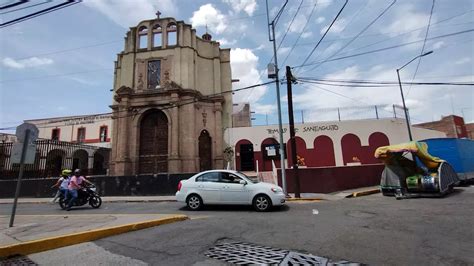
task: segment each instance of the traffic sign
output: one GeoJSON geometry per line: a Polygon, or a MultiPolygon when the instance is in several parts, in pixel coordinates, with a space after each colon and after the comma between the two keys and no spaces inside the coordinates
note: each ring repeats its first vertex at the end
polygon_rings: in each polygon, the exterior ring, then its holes
{"type": "MultiPolygon", "coordinates": [[[[12,148],[10,160],[12,164],[20,164],[21,162],[21,157],[23,145],[23,143],[14,143],[12,148]]],[[[36,145],[34,144],[28,143],[27,147],[24,160],[24,164],[34,164],[36,152],[36,145]]]]}
{"type": "Polygon", "coordinates": [[[16,128],[16,136],[18,140],[18,142],[23,143],[25,138],[26,132],[26,130],[29,130],[30,132],[28,140],[29,143],[34,143],[34,142],[38,137],[39,132],[38,128],[34,125],[29,123],[24,123],[22,124],[16,128]]]}

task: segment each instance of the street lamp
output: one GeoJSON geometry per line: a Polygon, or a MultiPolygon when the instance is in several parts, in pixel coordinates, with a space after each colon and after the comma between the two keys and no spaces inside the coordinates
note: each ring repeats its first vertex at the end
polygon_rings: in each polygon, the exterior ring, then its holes
{"type": "Polygon", "coordinates": [[[418,58],[423,57],[432,53],[433,53],[433,51],[429,51],[414,58],[404,65],[396,70],[398,78],[399,85],[401,94],[404,111],[407,126],[409,138],[410,141],[413,141],[408,114],[405,102],[404,95],[400,78],[399,71],[412,62],[418,58]]]}

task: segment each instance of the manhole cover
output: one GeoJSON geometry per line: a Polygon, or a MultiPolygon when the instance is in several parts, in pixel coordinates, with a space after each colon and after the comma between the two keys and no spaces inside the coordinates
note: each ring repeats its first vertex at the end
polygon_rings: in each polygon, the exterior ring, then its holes
{"type": "Polygon", "coordinates": [[[271,265],[360,265],[362,264],[346,261],[339,261],[335,262],[327,258],[280,249],[243,242],[224,242],[218,244],[207,251],[205,255],[211,258],[238,265],[260,264],[271,265]]]}
{"type": "Polygon", "coordinates": [[[33,266],[38,265],[27,257],[23,256],[17,256],[4,260],[0,260],[0,265],[5,266],[13,266],[22,265],[26,266],[31,265],[33,266]]]}

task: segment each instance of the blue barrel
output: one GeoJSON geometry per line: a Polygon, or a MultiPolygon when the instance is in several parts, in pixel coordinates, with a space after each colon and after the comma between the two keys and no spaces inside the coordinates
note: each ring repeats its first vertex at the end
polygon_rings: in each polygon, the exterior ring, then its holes
{"type": "Polygon", "coordinates": [[[421,140],[428,144],[428,153],[432,155],[440,158],[447,161],[454,169],[458,175],[461,180],[471,179],[474,178],[474,140],[467,139],[447,138],[436,138],[432,139],[421,140]]]}

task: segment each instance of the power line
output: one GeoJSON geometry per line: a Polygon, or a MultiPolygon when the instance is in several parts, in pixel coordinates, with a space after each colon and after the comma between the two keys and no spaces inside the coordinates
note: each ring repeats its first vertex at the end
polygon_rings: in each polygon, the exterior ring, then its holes
{"type": "MultiPolygon", "coordinates": [[[[381,48],[373,50],[355,54],[339,57],[328,60],[323,63],[329,62],[336,61],[349,58],[361,56],[363,55],[375,53],[383,51],[402,47],[414,44],[425,41],[423,40],[417,40],[419,41],[414,41],[400,44],[392,46],[381,48]]],[[[472,32],[474,31],[474,29],[467,29],[469,30],[465,30],[457,32],[441,35],[429,38],[426,40],[431,40],[449,37],[453,36],[467,33],[472,32]]],[[[322,61],[318,61],[320,62],[315,62],[307,64],[300,65],[292,67],[292,68],[296,69],[297,68],[309,66],[321,63],[322,61]]]]}
{"type": "Polygon", "coordinates": [[[0,15],[1,15],[14,12],[30,8],[41,5],[51,2],[53,0],[45,0],[44,2],[32,5],[31,5],[25,7],[19,8],[12,10],[0,13],[0,15]]]}
{"type": "Polygon", "coordinates": [[[289,52],[285,58],[282,63],[282,65],[284,65],[288,58],[290,56],[299,40],[306,29],[306,28],[310,21],[316,7],[318,3],[318,0],[316,0],[315,4],[314,4],[312,9],[303,28],[295,42],[291,48],[289,52]]]}
{"type": "Polygon", "coordinates": [[[49,55],[58,54],[68,52],[82,49],[87,48],[96,47],[114,43],[121,42],[124,40],[116,40],[114,41],[110,41],[92,44],[90,45],[81,46],[73,48],[55,51],[39,54],[27,56],[26,57],[12,58],[15,60],[19,60],[28,59],[32,57],[44,56],[49,55]]]}
{"type": "Polygon", "coordinates": [[[348,42],[342,47],[337,51],[330,56],[323,60],[322,63],[320,63],[315,66],[308,71],[310,71],[314,70],[317,68],[325,61],[332,58],[338,54],[346,48],[360,36],[368,29],[378,20],[395,4],[397,0],[393,0],[393,2],[388,6],[373,20],[365,27],[355,36],[348,42]]]}
{"type": "MultiPolygon", "coordinates": [[[[333,79],[335,80],[327,79],[320,79],[308,77],[301,77],[296,80],[306,81],[319,82],[325,82],[336,83],[333,85],[338,85],[338,83],[347,84],[361,84],[382,85],[398,85],[399,83],[395,81],[387,81],[365,80],[349,80],[333,79]]],[[[401,82],[402,84],[409,85],[442,85],[463,86],[473,86],[474,84],[474,83],[470,82],[401,82]]]]}
{"type": "MultiPolygon", "coordinates": [[[[253,88],[270,84],[275,82],[273,80],[268,82],[262,83],[249,86],[233,90],[229,90],[204,96],[198,99],[182,100],[165,104],[166,106],[160,105],[156,105],[161,107],[160,110],[164,110],[182,106],[195,103],[204,100],[214,97],[229,93],[232,93],[253,88]]],[[[72,118],[67,118],[51,122],[40,123],[34,124],[38,126],[54,123],[59,123],[73,120],[78,118],[76,117],[70,117],[72,118]]],[[[131,114],[127,114],[123,116],[118,116],[112,119],[129,117],[134,116],[141,112],[131,114]]],[[[0,128],[0,130],[11,130],[17,127],[7,127],[5,128],[0,128]]],[[[128,110],[122,110],[115,112],[115,114],[123,112],[131,112],[128,110]]],[[[43,127],[38,128],[45,128],[56,127],[58,126],[47,126],[43,127]]],[[[95,121],[103,121],[109,119],[99,119],[95,121]]],[[[90,116],[94,116],[92,115],[82,115],[79,117],[90,116]]],[[[21,121],[17,124],[22,123],[21,121]]]]}
{"type": "MultiPolygon", "coordinates": [[[[415,29],[396,34],[396,35],[370,44],[359,47],[343,52],[343,54],[345,54],[351,52],[360,50],[369,47],[388,41],[401,36],[427,28],[429,26],[422,26],[424,27],[415,28],[415,29]]],[[[458,17],[464,16],[465,14],[473,12],[474,10],[468,10],[470,11],[463,12],[461,13],[447,18],[431,24],[431,28],[432,26],[440,24],[458,17]]],[[[375,34],[360,36],[363,37],[368,37],[372,36],[385,35],[385,33],[381,33],[379,34],[375,34]]],[[[448,26],[455,26],[460,25],[471,24],[474,22],[469,22],[467,23],[462,23],[450,25],[445,25],[448,26]]],[[[386,32],[389,33],[395,33],[393,32],[386,32]]]]}
{"type": "MultiPolygon", "coordinates": [[[[424,40],[419,59],[418,60],[416,68],[412,78],[412,81],[414,81],[416,76],[421,62],[421,58],[424,53],[426,43],[426,39],[427,39],[431,23],[432,16],[435,4],[435,0],[432,0],[432,5],[430,14],[428,24],[426,31],[424,40]]],[[[412,86],[410,85],[407,92],[405,97],[409,97],[408,96],[411,90],[412,86]]]]}
{"type": "Polygon", "coordinates": [[[346,6],[348,2],[348,0],[345,0],[345,2],[341,9],[339,11],[336,16],[331,23],[321,38],[315,46],[310,53],[303,62],[302,65],[306,64],[306,63],[312,55],[321,42],[325,37],[326,35],[329,31],[338,18],[339,16],[342,12],[346,6]]]}
{"type": "MultiPolygon", "coordinates": [[[[300,4],[297,9],[297,10],[294,15],[291,21],[288,26],[286,31],[279,44],[277,48],[277,52],[278,51],[285,38],[291,27],[295,19],[298,14],[304,0],[301,0],[300,4]]],[[[270,60],[271,61],[273,58],[270,60]]]]}
{"type": "Polygon", "coordinates": [[[24,21],[40,16],[44,15],[48,13],[62,9],[79,3],[83,0],[67,0],[66,2],[53,6],[31,14],[29,14],[25,16],[0,24],[0,28],[2,28],[16,24],[20,22],[24,21]]]}
{"type": "Polygon", "coordinates": [[[0,80],[0,84],[2,83],[19,82],[33,80],[48,78],[55,77],[67,76],[71,75],[88,73],[104,71],[107,70],[107,71],[111,71],[114,70],[109,68],[106,68],[102,69],[98,69],[86,71],[76,72],[59,74],[49,75],[35,77],[24,79],[16,79],[4,80],[0,80]]]}

